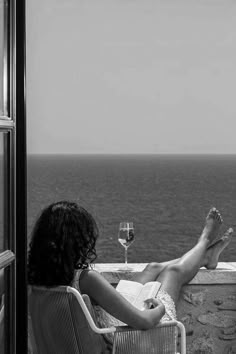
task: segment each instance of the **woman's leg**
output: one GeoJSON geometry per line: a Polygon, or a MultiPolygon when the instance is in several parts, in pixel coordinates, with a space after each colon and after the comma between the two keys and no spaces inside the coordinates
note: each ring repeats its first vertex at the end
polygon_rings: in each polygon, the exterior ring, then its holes
{"type": "Polygon", "coordinates": [[[204,266],[208,269],[215,269],[217,265],[219,256],[225,247],[230,243],[232,236],[233,230],[229,229],[219,241],[215,244],[209,248],[207,248],[207,240],[201,239],[195,247],[174,264],[171,264],[164,269],[160,274],[157,279],[158,281],[162,283],[162,289],[164,290],[171,296],[175,303],[177,303],[182,286],[186,284],[196,275],[200,268],[204,266]]]}
{"type": "Polygon", "coordinates": [[[137,274],[132,277],[132,280],[138,282],[142,284],[144,284],[148,282],[157,280],[157,279],[163,270],[167,267],[174,264],[180,260],[180,258],[176,259],[164,262],[159,262],[161,263],[156,262],[152,262],[147,265],[142,272],[141,272],[137,274]]]}
{"type": "Polygon", "coordinates": [[[192,252],[196,253],[195,252],[195,247],[200,248],[201,249],[200,253],[205,252],[209,246],[218,234],[219,228],[222,222],[222,219],[219,212],[214,208],[212,208],[207,215],[206,220],[205,226],[196,246],[180,258],[165,262],[161,263],[151,262],[153,263],[148,264],[146,268],[140,273],[134,276],[133,280],[144,284],[149,281],[155,281],[159,276],[166,268],[170,268],[176,264],[177,264],[186,257],[192,258],[192,252]],[[198,246],[199,243],[202,246],[198,246]]]}

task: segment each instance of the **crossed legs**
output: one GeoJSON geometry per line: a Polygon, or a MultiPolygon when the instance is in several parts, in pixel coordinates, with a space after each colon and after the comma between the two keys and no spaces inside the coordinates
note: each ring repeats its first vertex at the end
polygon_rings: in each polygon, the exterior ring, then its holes
{"type": "Polygon", "coordinates": [[[188,283],[197,273],[200,267],[205,267],[209,269],[213,269],[217,266],[219,255],[229,243],[231,239],[233,230],[229,229],[224,235],[223,237],[216,241],[215,240],[218,234],[220,226],[222,223],[222,219],[219,212],[214,208],[212,208],[207,216],[204,228],[201,235],[198,240],[197,244],[189,251],[180,258],[161,263],[155,263],[155,262],[148,264],[144,271],[134,277],[133,280],[137,281],[143,284],[149,281],[153,281],[157,280],[162,283],[162,289],[166,291],[172,298],[176,304],[178,300],[181,289],[183,285],[188,283]]]}

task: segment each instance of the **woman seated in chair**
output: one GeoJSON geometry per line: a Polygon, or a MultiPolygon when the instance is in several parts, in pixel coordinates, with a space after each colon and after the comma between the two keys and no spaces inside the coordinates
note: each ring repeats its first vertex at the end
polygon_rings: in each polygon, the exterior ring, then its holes
{"type": "Polygon", "coordinates": [[[201,267],[212,269],[216,268],[219,256],[222,251],[230,242],[233,230],[229,228],[221,238],[217,238],[222,221],[220,213],[214,207],[210,210],[206,218],[202,233],[196,240],[196,245],[180,258],[162,263],[153,262],[147,265],[145,269],[132,279],[143,284],[150,281],[159,281],[162,285],[157,297],[148,300],[152,308],[141,311],[134,307],[105,280],[102,275],[92,269],[90,265],[96,258],[96,243],[98,236],[98,229],[94,218],[82,207],[73,202],[61,201],[50,205],[44,210],[36,223],[33,231],[28,260],[28,276],[30,284],[49,287],[62,285],[73,286],[82,293],[88,295],[97,309],[98,320],[107,326],[117,324],[115,318],[137,329],[148,329],[154,327],[161,321],[176,319],[176,306],[182,286],[187,283],[194,277],[201,267]]]}

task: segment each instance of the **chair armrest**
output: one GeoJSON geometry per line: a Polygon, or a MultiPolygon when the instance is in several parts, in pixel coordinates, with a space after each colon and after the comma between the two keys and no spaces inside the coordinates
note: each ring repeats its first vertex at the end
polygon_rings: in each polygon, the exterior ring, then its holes
{"type": "Polygon", "coordinates": [[[72,293],[75,297],[77,301],[78,301],[85,316],[91,328],[95,333],[100,334],[112,333],[116,331],[116,327],[103,328],[99,328],[94,321],[94,320],[85,302],[85,301],[88,303],[87,299],[86,301],[86,296],[82,297],[81,295],[76,289],[69,286],[68,287],[67,285],[66,290],[68,293],[72,293]]]}
{"type": "MultiPolygon", "coordinates": [[[[168,321],[160,323],[158,325],[153,328],[158,330],[159,328],[168,327],[179,326],[177,325],[181,322],[177,321],[174,321],[168,321]]],[[[122,325],[124,326],[116,326],[117,332],[135,331],[145,331],[147,330],[142,330],[136,329],[127,325],[122,325]]]]}

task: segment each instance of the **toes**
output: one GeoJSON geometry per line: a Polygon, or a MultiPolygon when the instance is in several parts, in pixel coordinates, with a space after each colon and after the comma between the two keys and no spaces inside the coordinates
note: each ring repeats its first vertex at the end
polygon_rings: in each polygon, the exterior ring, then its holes
{"type": "Polygon", "coordinates": [[[217,216],[216,212],[216,208],[214,207],[212,208],[211,208],[207,216],[207,218],[215,218],[216,214],[217,216]]]}
{"type": "Polygon", "coordinates": [[[229,239],[232,235],[234,230],[232,229],[234,228],[229,228],[222,237],[223,241],[225,239],[229,239]]]}
{"type": "Polygon", "coordinates": [[[217,216],[218,217],[216,217],[219,223],[222,224],[223,223],[223,219],[219,211],[217,210],[216,209],[217,216]]]}
{"type": "Polygon", "coordinates": [[[227,231],[227,233],[231,235],[234,231],[232,227],[230,227],[227,231]]]}
{"type": "Polygon", "coordinates": [[[217,244],[223,246],[227,245],[231,241],[233,232],[233,229],[231,228],[230,227],[218,241],[220,242],[216,242],[215,245],[217,244]]]}
{"type": "Polygon", "coordinates": [[[216,220],[221,224],[222,224],[223,220],[223,219],[219,211],[214,207],[212,208],[211,208],[208,214],[207,218],[212,218],[216,220]]]}

